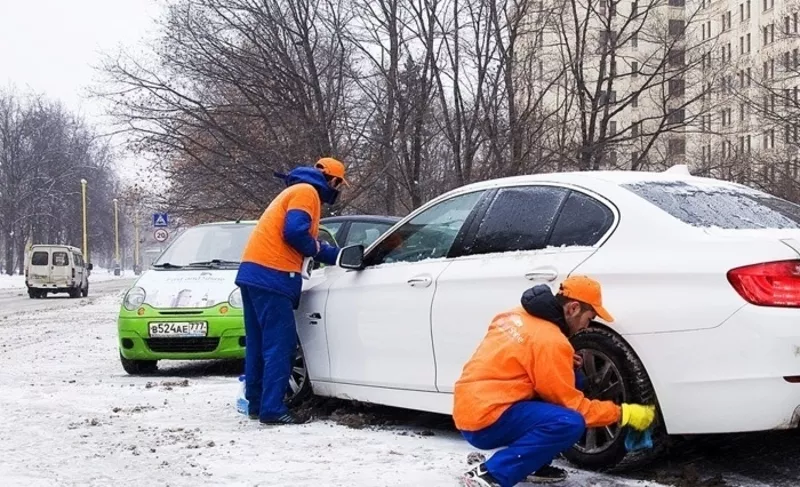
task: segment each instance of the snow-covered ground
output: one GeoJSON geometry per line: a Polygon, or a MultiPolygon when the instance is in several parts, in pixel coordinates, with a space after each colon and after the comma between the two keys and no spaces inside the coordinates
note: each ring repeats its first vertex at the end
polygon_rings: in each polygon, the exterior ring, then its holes
{"type": "MultiPolygon", "coordinates": [[[[451,430],[418,435],[419,429],[352,429],[326,420],[300,426],[266,427],[242,417],[234,408],[238,385],[236,373],[207,373],[206,369],[190,363],[164,364],[159,376],[137,378],[126,375],[119,364],[115,338],[115,320],[122,294],[75,300],[73,307],[0,317],[0,412],[0,484],[7,486],[209,485],[320,486],[456,486],[456,476],[465,469],[466,454],[473,450],[451,430]]],[[[569,486],[652,486],[658,484],[623,480],[573,470],[569,486]]]]}
{"type": "MultiPolygon", "coordinates": [[[[117,276],[105,269],[94,269],[89,277],[89,282],[103,282],[113,280],[126,279],[130,279],[135,276],[132,270],[127,270],[122,275],[117,276]]],[[[8,289],[25,288],[25,279],[24,275],[15,275],[9,276],[5,274],[0,274],[0,289],[8,289]]]]}

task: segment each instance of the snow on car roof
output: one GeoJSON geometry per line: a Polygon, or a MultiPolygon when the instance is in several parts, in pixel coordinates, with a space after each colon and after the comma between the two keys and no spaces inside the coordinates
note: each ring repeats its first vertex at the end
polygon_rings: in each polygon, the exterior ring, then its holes
{"type": "Polygon", "coordinates": [[[701,186],[737,188],[747,190],[745,186],[718,179],[694,176],[685,172],[678,167],[673,170],[660,172],[648,171],[615,170],[593,171],[580,171],[543,173],[502,178],[474,183],[454,190],[458,192],[519,184],[526,184],[540,182],[565,183],[586,186],[595,186],[598,182],[619,185],[648,182],[662,182],[679,181],[701,186]]]}

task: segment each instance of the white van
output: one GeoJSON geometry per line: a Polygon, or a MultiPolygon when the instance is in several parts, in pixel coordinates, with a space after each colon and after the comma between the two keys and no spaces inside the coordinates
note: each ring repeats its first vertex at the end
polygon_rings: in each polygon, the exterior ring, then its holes
{"type": "Polygon", "coordinates": [[[71,298],[77,298],[81,296],[87,296],[89,289],[88,276],[93,264],[86,264],[80,249],[65,245],[33,245],[28,254],[25,270],[26,285],[30,298],[34,299],[46,297],[48,293],[68,293],[71,298]]]}

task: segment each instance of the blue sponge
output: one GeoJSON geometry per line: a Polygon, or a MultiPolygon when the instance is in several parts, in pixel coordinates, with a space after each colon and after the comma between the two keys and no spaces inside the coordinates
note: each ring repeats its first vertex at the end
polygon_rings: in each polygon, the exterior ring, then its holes
{"type": "Polygon", "coordinates": [[[628,452],[632,452],[640,450],[652,448],[653,447],[651,427],[643,431],[638,431],[632,428],[628,428],[625,439],[625,446],[628,452]]]}

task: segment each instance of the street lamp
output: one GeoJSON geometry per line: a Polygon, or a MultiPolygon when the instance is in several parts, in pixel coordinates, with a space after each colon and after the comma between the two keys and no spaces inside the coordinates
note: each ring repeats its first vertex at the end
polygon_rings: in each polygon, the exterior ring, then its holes
{"type": "Polygon", "coordinates": [[[82,194],[82,213],[83,235],[83,254],[84,259],[87,263],[90,262],[88,251],[87,223],[86,189],[87,180],[81,178],[82,194]]]}
{"type": "Polygon", "coordinates": [[[139,218],[138,205],[134,209],[134,228],[135,238],[134,261],[134,265],[138,273],[139,267],[139,222],[139,218]]]}
{"type": "Polygon", "coordinates": [[[118,210],[118,198],[113,198],[114,208],[115,232],[115,257],[116,255],[115,275],[117,272],[116,266],[120,266],[121,260],[120,262],[119,239],[119,233],[118,210]]]}

